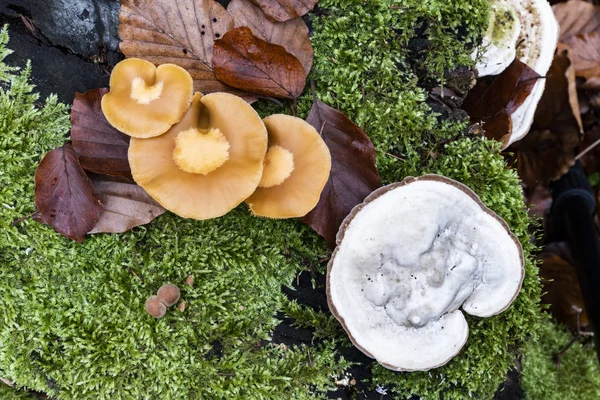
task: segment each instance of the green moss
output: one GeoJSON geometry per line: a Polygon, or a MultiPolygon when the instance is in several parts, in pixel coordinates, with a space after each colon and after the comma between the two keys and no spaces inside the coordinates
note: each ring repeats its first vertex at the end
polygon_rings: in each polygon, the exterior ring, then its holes
{"type": "Polygon", "coordinates": [[[32,396],[27,392],[12,388],[0,382],[0,399],[7,400],[33,400],[36,398],[32,396]]]}
{"type": "MultiPolygon", "coordinates": [[[[348,365],[334,349],[349,344],[342,329],[329,313],[315,311],[286,299],[279,288],[290,285],[298,272],[329,254],[323,241],[298,221],[276,221],[252,218],[244,205],[221,219],[200,222],[164,215],[148,225],[121,235],[95,235],[79,245],[57,235],[52,229],[27,219],[14,227],[12,221],[33,211],[33,173],[43,154],[63,142],[69,128],[67,108],[51,97],[41,109],[33,105],[37,98],[27,82],[29,70],[16,75],[1,64],[1,75],[11,86],[0,93],[0,217],[0,369],[3,375],[21,385],[49,393],[61,399],[134,399],[151,398],[268,399],[321,397],[348,365]],[[165,318],[155,321],[144,312],[143,302],[167,280],[179,285],[188,307],[183,314],[171,309],[165,318]],[[280,311],[295,319],[298,326],[315,328],[315,346],[277,346],[270,341],[280,311]],[[193,287],[183,285],[188,273],[196,276],[193,287]]],[[[442,0],[362,1],[321,0],[322,15],[314,19],[315,68],[312,74],[319,99],[340,109],[369,133],[378,151],[377,164],[385,183],[427,172],[439,172],[469,184],[489,206],[506,219],[528,252],[527,218],[516,173],[506,168],[495,143],[461,137],[466,124],[440,121],[425,104],[426,93],[419,87],[419,77],[440,81],[444,70],[459,65],[471,65],[470,52],[486,28],[488,6],[486,0],[442,0]],[[429,41],[429,51],[410,55],[411,60],[421,57],[417,64],[409,62],[409,43],[418,36],[429,41]],[[440,147],[441,140],[452,143],[440,147]]],[[[428,398],[458,398],[467,394],[488,398],[501,381],[517,350],[541,318],[538,312],[539,287],[536,267],[528,260],[524,290],[509,311],[488,320],[469,319],[472,335],[466,349],[446,367],[427,373],[397,374],[373,364],[373,383],[389,387],[401,398],[413,393],[428,398]]],[[[299,115],[306,115],[312,98],[308,93],[299,102],[299,115]]]]}
{"type": "Polygon", "coordinates": [[[521,375],[521,383],[528,399],[561,400],[600,399],[600,365],[592,344],[584,346],[580,343],[575,343],[564,355],[559,366],[555,365],[554,356],[566,346],[572,338],[572,334],[559,324],[548,321],[544,324],[538,340],[529,342],[524,351],[521,375]]]}

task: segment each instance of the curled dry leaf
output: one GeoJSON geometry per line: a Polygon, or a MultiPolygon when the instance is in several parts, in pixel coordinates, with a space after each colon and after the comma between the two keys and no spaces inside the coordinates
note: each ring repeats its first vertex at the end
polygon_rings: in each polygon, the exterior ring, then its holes
{"type": "Polygon", "coordinates": [[[218,92],[227,92],[239,95],[250,101],[252,97],[228,86],[217,79],[212,69],[213,45],[215,40],[220,38],[233,27],[232,18],[222,6],[213,0],[122,0],[119,21],[120,49],[126,57],[139,57],[155,64],[174,63],[184,68],[192,75],[195,90],[203,93],[218,92]]]}
{"type": "Polygon", "coordinates": [[[545,91],[536,111],[531,131],[524,139],[514,145],[511,150],[515,152],[517,159],[517,169],[522,180],[530,188],[547,183],[560,177],[574,164],[575,148],[578,142],[582,131],[573,69],[567,55],[562,53],[556,55],[548,73],[545,91]]]}
{"type": "Polygon", "coordinates": [[[306,79],[306,74],[302,65],[298,59],[286,51],[284,47],[266,42],[254,36],[250,28],[246,27],[240,27],[227,32],[221,40],[216,41],[214,46],[213,65],[217,78],[231,86],[261,95],[283,98],[294,99],[302,93],[306,79]]]}
{"type": "Polygon", "coordinates": [[[143,188],[135,184],[115,181],[106,176],[96,175],[92,177],[94,192],[102,202],[102,211],[98,220],[89,233],[119,233],[127,231],[137,226],[146,224],[165,212],[165,209],[149,196],[143,188]]]}
{"type": "Polygon", "coordinates": [[[481,78],[467,96],[463,104],[463,108],[469,115],[472,122],[477,123],[483,121],[483,126],[488,138],[497,140],[507,145],[512,131],[512,124],[510,116],[524,102],[531,92],[540,75],[516,58],[511,65],[498,75],[481,78]]]}
{"type": "Polygon", "coordinates": [[[322,192],[317,206],[303,218],[303,221],[313,228],[316,232],[325,238],[331,248],[336,246],[336,235],[340,226],[344,219],[356,205],[362,203],[371,192],[381,186],[381,180],[375,165],[376,155],[374,145],[364,131],[350,120],[346,115],[316,99],[306,120],[321,134],[331,153],[331,171],[330,176],[322,192]]]}
{"type": "Polygon", "coordinates": [[[558,51],[569,50],[569,56],[573,63],[575,70],[575,75],[586,80],[580,87],[586,89],[600,89],[600,31],[596,31],[585,34],[573,36],[559,43],[558,51]]]}
{"type": "Polygon", "coordinates": [[[250,0],[260,7],[267,16],[277,21],[286,21],[294,18],[303,16],[311,10],[317,4],[318,0],[250,0]]]}
{"type": "Polygon", "coordinates": [[[560,31],[559,40],[562,41],[572,36],[592,32],[600,29],[600,7],[595,6],[585,1],[577,0],[571,0],[571,1],[559,3],[552,6],[554,14],[560,27],[560,31]]]}
{"type": "Polygon", "coordinates": [[[35,203],[41,215],[43,222],[53,227],[57,232],[78,242],[82,242],[85,235],[92,229],[99,217],[102,207],[99,200],[93,194],[92,182],[85,174],[78,160],[75,152],[70,144],[65,144],[64,146],[53,150],[44,156],[35,172],[35,203]]]}
{"type": "Polygon", "coordinates": [[[105,88],[101,88],[82,93],[76,93],[71,112],[71,137],[72,145],[78,157],[82,167],[87,170],[95,173],[127,177],[132,180],[128,159],[129,136],[125,135],[110,125],[104,116],[101,107],[101,99],[109,90],[105,88]]]}
{"type": "Polygon", "coordinates": [[[245,26],[250,28],[254,36],[269,43],[276,44],[284,47],[287,52],[295,56],[301,63],[304,68],[306,75],[311,71],[313,60],[313,50],[309,35],[309,30],[302,18],[296,18],[283,22],[276,22],[269,20],[261,9],[250,2],[246,0],[233,0],[228,5],[227,10],[233,18],[235,27],[245,26]]]}

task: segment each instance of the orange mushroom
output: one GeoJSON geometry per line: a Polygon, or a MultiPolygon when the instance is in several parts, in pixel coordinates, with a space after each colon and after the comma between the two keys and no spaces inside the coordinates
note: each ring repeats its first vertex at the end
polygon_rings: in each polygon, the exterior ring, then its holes
{"type": "Polygon", "coordinates": [[[322,191],[329,177],[331,166],[331,157],[327,146],[319,134],[310,124],[299,118],[286,115],[279,114],[269,116],[263,120],[269,134],[269,148],[264,160],[264,171],[258,188],[246,201],[254,215],[274,218],[288,218],[304,216],[315,207],[319,200],[322,191]]]}
{"type": "Polygon", "coordinates": [[[140,138],[149,138],[163,134],[174,124],[180,121],[191,103],[193,92],[193,81],[190,75],[185,69],[173,64],[163,64],[157,67],[149,61],[135,58],[130,58],[120,62],[114,67],[110,79],[110,92],[103,96],[101,104],[104,115],[110,124],[120,131],[130,136],[140,138]]]}
{"type": "Polygon", "coordinates": [[[181,121],[164,134],[153,138],[131,140],[128,153],[133,179],[165,208],[183,217],[202,220],[221,216],[237,206],[254,192],[261,179],[263,168],[263,160],[267,147],[267,131],[259,116],[249,104],[239,97],[225,93],[214,93],[204,96],[197,92],[193,97],[191,106],[181,121]]]}

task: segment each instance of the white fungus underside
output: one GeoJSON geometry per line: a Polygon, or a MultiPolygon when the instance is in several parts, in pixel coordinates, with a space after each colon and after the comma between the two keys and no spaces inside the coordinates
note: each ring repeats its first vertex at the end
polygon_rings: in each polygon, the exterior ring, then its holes
{"type": "Polygon", "coordinates": [[[460,351],[468,336],[468,327],[461,311],[456,311],[466,298],[463,309],[472,315],[491,316],[505,309],[516,296],[522,282],[522,270],[520,250],[502,224],[483,210],[479,204],[458,188],[442,182],[423,180],[401,186],[388,192],[366,205],[351,221],[335,256],[328,276],[331,300],[355,343],[364,351],[392,370],[427,370],[444,364],[460,351]]]}

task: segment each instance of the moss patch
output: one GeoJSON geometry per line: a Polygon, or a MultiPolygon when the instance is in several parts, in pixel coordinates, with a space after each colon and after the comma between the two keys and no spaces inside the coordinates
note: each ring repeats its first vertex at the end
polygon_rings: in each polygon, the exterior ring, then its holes
{"type": "MultiPolygon", "coordinates": [[[[52,97],[38,110],[26,69],[20,74],[3,73],[11,88],[0,92],[0,230],[0,299],[3,312],[0,316],[0,374],[20,384],[64,399],[219,398],[269,399],[322,397],[349,364],[337,355],[335,348],[349,343],[333,316],[288,301],[279,288],[291,284],[297,273],[328,254],[323,241],[298,221],[276,221],[252,218],[244,206],[217,220],[200,222],[164,215],[149,225],[121,235],[96,235],[79,245],[57,235],[53,230],[28,219],[13,227],[12,221],[33,211],[33,173],[43,153],[62,143],[69,128],[67,109],[52,97]],[[171,309],[165,318],[156,321],[144,313],[144,300],[166,281],[178,284],[188,305],[184,313],[171,309]],[[295,319],[299,326],[315,328],[315,345],[284,347],[270,341],[280,311],[295,319]],[[188,273],[196,276],[193,287],[183,285],[188,273]]],[[[472,63],[469,56],[473,46],[486,29],[488,6],[486,0],[420,0],[351,2],[338,0],[321,0],[319,16],[314,18],[315,67],[312,74],[319,98],[342,111],[366,130],[378,149],[378,165],[385,183],[428,172],[442,173],[470,185],[490,207],[506,219],[529,253],[527,218],[517,177],[504,163],[496,143],[462,137],[466,123],[441,122],[427,107],[420,79],[440,80],[445,69],[472,63]],[[427,41],[427,50],[419,51],[414,41],[427,41]]],[[[459,398],[468,394],[488,398],[501,382],[516,352],[541,318],[538,312],[539,286],[536,267],[529,261],[524,289],[514,305],[502,315],[484,320],[470,318],[471,337],[465,350],[447,366],[428,373],[398,374],[372,364],[373,383],[389,387],[399,398],[415,394],[428,398],[459,398]]],[[[306,116],[312,97],[307,94],[300,100],[299,114],[306,116]]],[[[282,112],[264,105],[262,111],[282,112]]]]}

